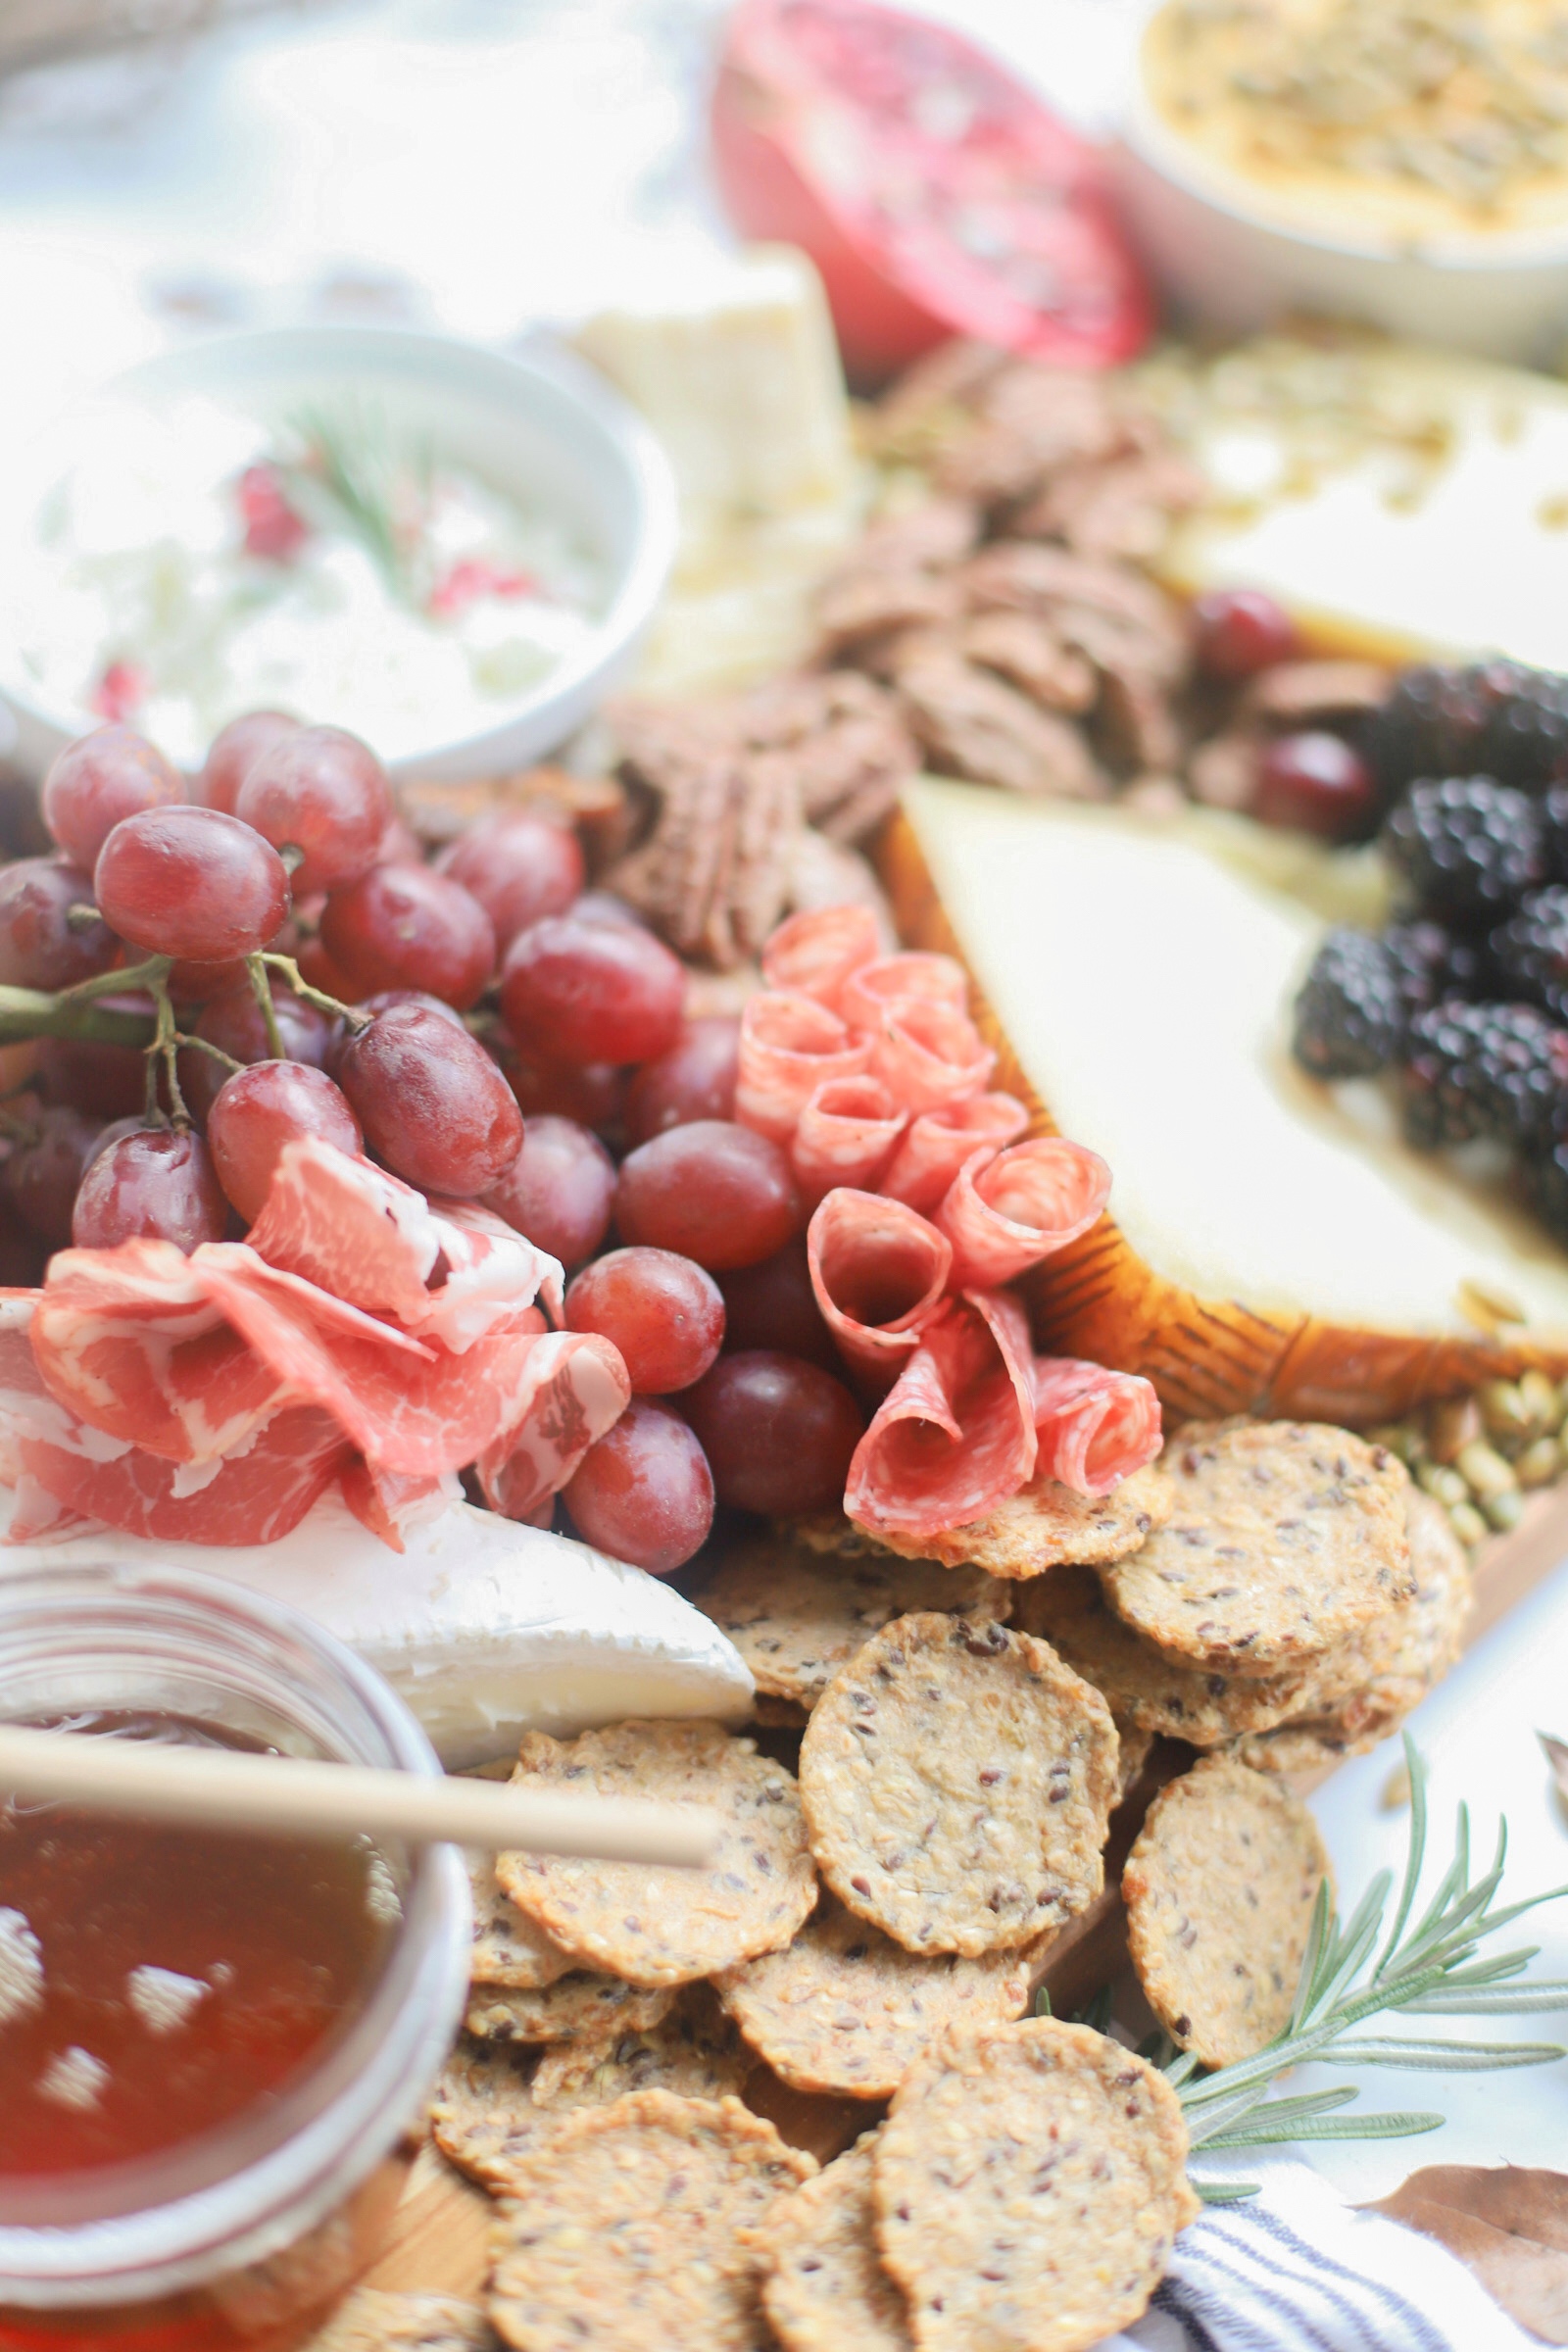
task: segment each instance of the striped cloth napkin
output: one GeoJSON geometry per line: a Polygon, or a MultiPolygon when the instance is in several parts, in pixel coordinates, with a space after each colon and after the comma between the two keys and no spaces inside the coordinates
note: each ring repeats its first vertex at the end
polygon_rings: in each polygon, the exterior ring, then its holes
{"type": "Polygon", "coordinates": [[[1539,2345],[1500,2311],[1466,2268],[1437,2243],[1377,2214],[1352,2209],[1306,2164],[1286,2158],[1257,2161],[1254,2153],[1246,2164],[1246,2177],[1260,2181],[1260,2195],[1243,2204],[1211,2208],[1178,2237],[1167,2276],[1143,2321],[1102,2347],[1101,2352],[1539,2352],[1539,2345]]]}

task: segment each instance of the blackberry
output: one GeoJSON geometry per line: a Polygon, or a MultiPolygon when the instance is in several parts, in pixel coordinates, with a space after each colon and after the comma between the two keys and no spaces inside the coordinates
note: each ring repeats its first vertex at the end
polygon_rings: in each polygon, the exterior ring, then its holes
{"type": "Polygon", "coordinates": [[[1329,931],[1297,1000],[1293,1048],[1297,1060],[1314,1076],[1326,1079],[1373,1075],[1394,1059],[1403,1036],[1406,1012],[1399,974],[1384,941],[1368,933],[1342,927],[1329,931]]]}
{"type": "Polygon", "coordinates": [[[1527,1164],[1527,1187],[1534,1206],[1543,1223],[1558,1241],[1568,1245],[1568,1142],[1558,1141],[1527,1164]]]}
{"type": "Polygon", "coordinates": [[[1568,887],[1558,884],[1527,895],[1515,915],[1493,935],[1492,950],[1508,997],[1541,1005],[1560,1021],[1568,1021],[1568,887]]]}
{"type": "Polygon", "coordinates": [[[1545,880],[1545,839],[1542,811],[1527,795],[1485,775],[1419,781],[1386,822],[1381,837],[1384,854],[1404,899],[1415,911],[1464,930],[1487,928],[1511,911],[1523,895],[1545,880]]]}
{"type": "Polygon", "coordinates": [[[1536,1005],[1476,1004],[1448,1001],[1418,1014],[1410,1021],[1404,1066],[1404,1121],[1407,1140],[1425,1150],[1486,1137],[1528,1153],[1543,1151],[1568,1122],[1568,1034],[1536,1005]]]}
{"type": "Polygon", "coordinates": [[[1419,777],[1484,771],[1504,782],[1537,791],[1555,779],[1568,780],[1568,677],[1502,661],[1467,666],[1422,665],[1405,670],[1365,730],[1364,747],[1385,796],[1391,798],[1419,777]]]}
{"type": "Polygon", "coordinates": [[[1472,938],[1453,934],[1432,920],[1391,925],[1382,935],[1382,944],[1395,968],[1407,1017],[1445,1000],[1477,998],[1496,993],[1490,985],[1493,970],[1489,950],[1472,938]]]}

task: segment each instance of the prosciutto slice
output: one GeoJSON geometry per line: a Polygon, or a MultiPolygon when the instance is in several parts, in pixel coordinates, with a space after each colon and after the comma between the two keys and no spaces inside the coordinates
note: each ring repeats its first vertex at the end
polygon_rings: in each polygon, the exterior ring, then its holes
{"type": "Polygon", "coordinates": [[[194,1471],[129,1446],[108,1460],[29,1434],[16,1445],[22,1471],[70,1509],[124,1533],[163,1541],[225,1545],[271,1542],[292,1531],[333,1481],[349,1450],[332,1417],[310,1406],[283,1410],[233,1452],[194,1471]]]}
{"type": "Polygon", "coordinates": [[[463,1500],[462,1483],[454,1472],[417,1478],[387,1471],[368,1462],[362,1453],[349,1452],[339,1471],[339,1483],[346,1503],[363,1525],[399,1554],[405,1550],[405,1532],[439,1516],[450,1503],[463,1500]]]}
{"type": "Polygon", "coordinates": [[[531,1384],[513,1428],[479,1456],[477,1467],[482,1490],[492,1508],[512,1519],[534,1522],[574,1473],[587,1450],[615,1424],[630,1398],[630,1384],[619,1350],[599,1335],[557,1332],[537,1341],[526,1367],[531,1384]]]}
{"type": "Polygon", "coordinates": [[[990,1078],[996,1057],[963,1012],[938,1000],[905,999],[884,1009],[878,1031],[865,1041],[871,1048],[869,1067],[912,1116],[981,1093],[990,1078]]]}
{"type": "Polygon", "coordinates": [[[862,1075],[871,1059],[871,1041],[853,1039],[838,1016],[809,997],[765,991],[749,999],[742,1010],[738,1049],[735,1117],[739,1122],[779,1142],[788,1142],[809,1098],[826,1081],[862,1075]]]}
{"type": "Polygon", "coordinates": [[[845,1497],[848,1515],[871,1532],[922,1541],[938,1531],[979,1519],[1013,1494],[1033,1475],[1037,1454],[1026,1325],[1015,1300],[973,1294],[951,1300],[926,1324],[917,1347],[868,1427],[852,1459],[845,1497]]]}
{"type": "Polygon", "coordinates": [[[796,913],[777,927],[762,951],[761,970],[768,989],[813,999],[836,1012],[843,987],[852,974],[880,956],[880,941],[875,911],[864,904],[851,904],[796,913]]]}
{"type": "Polygon", "coordinates": [[[1086,1148],[1061,1138],[1040,1138],[997,1152],[988,1145],[976,1151],[964,1164],[936,1211],[935,1221],[953,1242],[956,1286],[988,1286],[1003,1284],[1075,1240],[1098,1220],[1108,1197],[1112,1175],[1104,1160],[1086,1148]]]}
{"type": "Polygon", "coordinates": [[[808,1231],[808,1260],[816,1302],[844,1357],[858,1370],[887,1382],[918,1346],[923,1331],[940,1309],[952,1266],[952,1247],[935,1226],[903,1204],[866,1191],[841,1188],[828,1193],[811,1217],[808,1231]]]}
{"type": "Polygon", "coordinates": [[[805,1206],[811,1209],[834,1186],[875,1190],[907,1120],[887,1089],[875,1078],[837,1078],[817,1087],[803,1109],[790,1146],[792,1163],[805,1206]]]}
{"type": "Polygon", "coordinates": [[[1146,1379],[1076,1359],[1034,1357],[1031,1370],[1040,1470],[1075,1492],[1092,1498],[1110,1493],[1125,1477],[1156,1458],[1162,1444],[1160,1404],[1152,1386],[1146,1379]]]}
{"type": "Polygon", "coordinates": [[[1025,1105],[1010,1094],[983,1094],[925,1112],[910,1122],[885,1174],[880,1189],[927,1215],[939,1205],[964,1163],[984,1144],[1000,1150],[1022,1136],[1029,1122],[1025,1105]]]}
{"type": "Polygon", "coordinates": [[[953,957],[937,954],[909,951],[879,956],[849,975],[843,986],[836,1008],[852,1032],[871,1033],[879,1029],[884,1012],[892,1005],[913,1000],[945,1004],[962,1014],[967,1008],[967,982],[962,966],[953,957]]]}

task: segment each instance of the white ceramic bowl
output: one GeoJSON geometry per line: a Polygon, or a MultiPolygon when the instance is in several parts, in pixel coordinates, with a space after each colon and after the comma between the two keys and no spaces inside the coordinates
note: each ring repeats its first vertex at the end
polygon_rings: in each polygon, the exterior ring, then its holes
{"type": "MultiPolygon", "coordinates": [[[[336,398],[370,400],[395,433],[428,437],[442,455],[471,470],[506,495],[539,507],[580,530],[604,562],[610,587],[604,613],[580,646],[499,717],[475,698],[472,731],[407,747],[388,761],[394,772],[456,781],[523,765],[559,746],[626,675],[654,613],[676,551],[677,510],[672,475],[656,439],[628,404],[574,353],[542,339],[518,357],[415,332],[352,327],[270,330],[213,338],[161,355],[116,378],[0,463],[0,612],[27,609],[30,524],[42,498],[90,449],[111,406],[130,401],[155,411],[194,399],[215,401],[265,419],[336,398]]],[[[17,669],[10,629],[0,627],[0,740],[16,728],[11,758],[39,774],[63,745],[97,721],[80,711],[44,708],[17,669]]],[[[314,709],[299,715],[326,724],[337,714],[314,709]]]]}
{"type": "Polygon", "coordinates": [[[1168,125],[1149,96],[1136,60],[1112,164],[1124,218],[1153,276],[1181,319],[1238,332],[1255,332],[1295,311],[1360,321],[1394,334],[1520,365],[1554,364],[1568,331],[1568,224],[1545,233],[1446,238],[1416,246],[1388,240],[1310,232],[1271,216],[1261,194],[1254,204],[1240,176],[1211,162],[1168,125]]]}

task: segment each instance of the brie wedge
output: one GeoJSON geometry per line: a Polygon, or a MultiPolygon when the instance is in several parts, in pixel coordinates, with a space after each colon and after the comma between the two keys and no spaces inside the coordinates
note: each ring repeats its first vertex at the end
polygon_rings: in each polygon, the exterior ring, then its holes
{"type": "MultiPolygon", "coordinates": [[[[401,1556],[361,1526],[335,1492],[324,1496],[292,1534],[266,1546],[163,1545],[111,1532],[0,1549],[0,1574],[103,1563],[186,1567],[226,1579],[309,1616],[378,1670],[419,1720],[445,1766],[455,1770],[502,1757],[531,1729],[561,1735],[625,1717],[744,1717],[751,1707],[753,1677],[727,1638],[668,1585],[579,1544],[458,1502],[429,1523],[410,1529],[401,1556]]],[[[14,1494],[0,1488],[0,1533],[11,1517],[14,1494]]]]}

